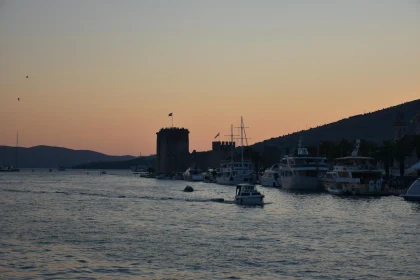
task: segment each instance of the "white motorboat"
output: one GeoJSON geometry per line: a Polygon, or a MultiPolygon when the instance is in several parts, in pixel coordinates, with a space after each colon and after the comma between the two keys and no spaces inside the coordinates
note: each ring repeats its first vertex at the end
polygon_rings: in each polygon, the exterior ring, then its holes
{"type": "Polygon", "coordinates": [[[404,195],[400,195],[407,201],[420,201],[420,178],[417,179],[417,180],[413,182],[404,195]]]}
{"type": "Polygon", "coordinates": [[[200,168],[193,168],[191,167],[187,169],[184,174],[184,180],[186,181],[199,182],[204,181],[204,178],[203,173],[200,168]]]}
{"type": "Polygon", "coordinates": [[[216,177],[217,171],[212,169],[209,169],[209,170],[203,173],[204,178],[204,182],[208,183],[212,183],[216,182],[216,177]]]}
{"type": "Polygon", "coordinates": [[[260,176],[260,183],[262,186],[273,187],[281,187],[281,179],[279,175],[279,168],[278,164],[276,164],[271,167],[265,170],[262,176],[260,176]]]}
{"type": "Polygon", "coordinates": [[[203,181],[204,179],[204,177],[202,173],[202,170],[198,168],[193,168],[191,167],[187,169],[183,175],[185,181],[203,181]]]}
{"type": "Polygon", "coordinates": [[[255,186],[256,185],[244,183],[242,184],[238,184],[236,188],[235,201],[237,204],[244,205],[263,205],[264,203],[263,201],[265,196],[258,191],[255,186]]]}

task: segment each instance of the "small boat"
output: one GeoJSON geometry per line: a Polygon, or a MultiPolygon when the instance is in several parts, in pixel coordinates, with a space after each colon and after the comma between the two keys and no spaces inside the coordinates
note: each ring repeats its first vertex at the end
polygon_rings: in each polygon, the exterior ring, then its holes
{"type": "Polygon", "coordinates": [[[162,173],[157,173],[155,177],[157,179],[165,179],[166,178],[164,174],[162,173]]]}
{"type": "Polygon", "coordinates": [[[183,180],[183,174],[178,172],[176,173],[172,176],[172,180],[183,180]]]}
{"type": "Polygon", "coordinates": [[[420,178],[417,179],[417,180],[413,182],[404,195],[400,195],[407,201],[420,201],[420,178]]]}
{"type": "Polygon", "coordinates": [[[238,184],[236,187],[235,201],[237,204],[244,205],[262,205],[264,204],[263,200],[265,196],[258,191],[255,186],[256,185],[245,183],[241,183],[243,184],[238,184]]]}
{"type": "Polygon", "coordinates": [[[19,172],[19,169],[14,167],[11,165],[0,165],[0,172],[19,172]]]}
{"type": "Polygon", "coordinates": [[[217,171],[213,169],[207,169],[209,170],[203,173],[204,178],[204,182],[209,183],[215,183],[216,181],[216,179],[217,171]]]}
{"type": "Polygon", "coordinates": [[[183,175],[183,179],[186,181],[203,181],[204,179],[204,177],[201,170],[202,169],[196,168],[191,167],[187,169],[183,175]]]}
{"type": "Polygon", "coordinates": [[[262,186],[271,187],[281,187],[281,180],[279,174],[279,168],[278,164],[274,164],[273,166],[265,170],[262,176],[260,176],[260,182],[259,182],[262,186]]]}

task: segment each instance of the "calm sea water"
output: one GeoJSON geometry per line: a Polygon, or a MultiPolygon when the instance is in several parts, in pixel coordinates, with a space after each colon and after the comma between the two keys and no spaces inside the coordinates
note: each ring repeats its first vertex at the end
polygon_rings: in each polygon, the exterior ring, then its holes
{"type": "Polygon", "coordinates": [[[420,204],[407,202],[398,197],[366,198],[341,198],[322,193],[315,194],[291,193],[276,189],[259,187],[266,195],[266,205],[259,207],[239,206],[231,203],[236,188],[203,183],[188,183],[196,190],[191,193],[182,192],[187,182],[143,179],[126,172],[110,171],[105,176],[96,171],[84,172],[80,171],[48,172],[44,170],[29,171],[17,173],[0,173],[0,279],[50,279],[54,278],[81,279],[420,279],[420,243],[418,235],[420,227],[420,204]],[[229,202],[212,202],[211,198],[223,198],[229,202]]]}

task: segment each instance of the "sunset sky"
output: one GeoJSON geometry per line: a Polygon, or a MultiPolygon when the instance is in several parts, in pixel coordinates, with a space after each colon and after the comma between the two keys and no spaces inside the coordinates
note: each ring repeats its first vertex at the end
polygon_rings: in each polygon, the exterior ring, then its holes
{"type": "Polygon", "coordinates": [[[156,131],[171,124],[169,113],[173,112],[175,125],[190,129],[190,150],[209,150],[215,134],[228,135],[231,124],[238,125],[242,115],[253,143],[311,127],[420,98],[420,0],[284,1],[238,1],[158,0],[140,1],[72,0],[67,1],[49,0],[0,0],[0,145],[15,145],[17,129],[21,146],[47,145],[90,150],[116,155],[146,155],[156,153],[156,131]]]}

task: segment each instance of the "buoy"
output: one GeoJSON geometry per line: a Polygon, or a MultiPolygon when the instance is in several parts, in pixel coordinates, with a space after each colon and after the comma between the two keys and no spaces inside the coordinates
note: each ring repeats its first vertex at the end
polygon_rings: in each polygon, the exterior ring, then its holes
{"type": "Polygon", "coordinates": [[[191,186],[187,186],[184,188],[184,192],[193,192],[194,190],[191,186]]]}

